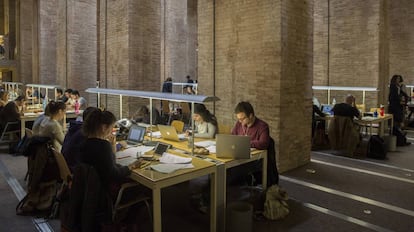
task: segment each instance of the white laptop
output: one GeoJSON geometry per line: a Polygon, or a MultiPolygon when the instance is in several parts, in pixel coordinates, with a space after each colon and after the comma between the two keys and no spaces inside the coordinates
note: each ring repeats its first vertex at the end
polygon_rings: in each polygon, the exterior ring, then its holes
{"type": "Polygon", "coordinates": [[[137,145],[142,143],[143,142],[146,130],[146,129],[147,128],[136,125],[132,125],[129,129],[128,137],[127,138],[126,143],[130,145],[137,145]]]}
{"type": "Polygon", "coordinates": [[[164,139],[175,141],[184,141],[188,139],[185,136],[185,134],[177,134],[175,127],[167,125],[163,125],[159,124],[157,126],[161,134],[161,137],[164,139]]]}
{"type": "Polygon", "coordinates": [[[249,159],[251,151],[250,146],[250,137],[248,136],[233,135],[225,134],[217,134],[216,137],[216,157],[219,158],[245,159],[249,159]]]}

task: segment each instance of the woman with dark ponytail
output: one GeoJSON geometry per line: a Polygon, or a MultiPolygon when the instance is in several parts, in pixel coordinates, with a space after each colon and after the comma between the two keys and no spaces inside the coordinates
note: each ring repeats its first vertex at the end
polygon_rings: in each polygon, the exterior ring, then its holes
{"type": "Polygon", "coordinates": [[[135,168],[135,163],[131,164],[128,166],[122,166],[115,163],[116,139],[112,132],[114,126],[116,121],[114,114],[108,111],[104,111],[97,109],[90,113],[86,118],[82,126],[82,130],[87,139],[81,147],[81,158],[82,162],[92,166],[95,168],[102,183],[103,187],[109,191],[113,197],[117,195],[116,186],[125,179],[122,178],[129,176],[133,168],[135,168]]]}
{"type": "MultiPolygon", "coordinates": [[[[196,131],[195,132],[194,137],[203,138],[214,138],[217,132],[218,125],[216,117],[212,114],[210,112],[203,104],[195,104],[194,106],[194,110],[193,119],[195,122],[195,127],[196,131]]],[[[189,133],[187,130],[187,135],[189,135],[189,133]]]]}

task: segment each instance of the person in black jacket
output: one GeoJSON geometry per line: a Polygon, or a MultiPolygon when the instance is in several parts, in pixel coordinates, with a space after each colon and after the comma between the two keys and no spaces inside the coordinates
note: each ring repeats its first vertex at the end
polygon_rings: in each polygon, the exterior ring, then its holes
{"type": "Polygon", "coordinates": [[[110,111],[101,111],[99,108],[89,113],[82,125],[82,130],[86,138],[80,149],[81,162],[93,166],[96,170],[103,186],[111,195],[114,199],[117,195],[121,183],[126,181],[124,178],[129,176],[132,169],[136,168],[136,163],[131,164],[128,166],[121,166],[115,162],[116,142],[115,136],[112,133],[116,120],[115,116],[110,111]]]}
{"type": "Polygon", "coordinates": [[[347,95],[347,97],[345,99],[345,103],[339,103],[334,106],[332,110],[334,113],[334,115],[342,116],[346,116],[351,118],[352,119],[355,117],[360,119],[362,116],[359,111],[356,107],[355,102],[355,97],[352,95],[347,95]]]}
{"type": "Polygon", "coordinates": [[[407,142],[406,136],[405,138],[406,132],[402,132],[402,128],[404,120],[404,109],[408,95],[401,89],[403,81],[401,75],[395,75],[391,78],[390,85],[389,96],[388,98],[389,106],[388,110],[390,114],[393,114],[394,126],[393,130],[393,134],[397,136],[397,145],[403,146],[410,145],[410,142],[407,142]]]}
{"type": "MultiPolygon", "coordinates": [[[[81,129],[82,127],[83,121],[72,120],[70,123],[69,129],[64,139],[61,152],[63,155],[70,169],[73,171],[74,167],[80,163],[81,159],[80,151],[82,143],[86,140],[86,138],[81,129]]],[[[82,115],[82,119],[85,120],[90,113],[98,109],[95,107],[88,107],[83,111],[82,115]]]]}

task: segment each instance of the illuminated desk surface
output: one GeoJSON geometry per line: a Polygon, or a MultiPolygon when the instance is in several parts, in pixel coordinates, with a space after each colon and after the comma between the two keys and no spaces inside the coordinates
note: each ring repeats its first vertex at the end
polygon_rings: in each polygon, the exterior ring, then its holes
{"type": "MultiPolygon", "coordinates": [[[[230,168],[254,161],[262,159],[262,180],[263,188],[266,189],[267,181],[267,150],[252,150],[250,159],[227,159],[217,158],[215,154],[211,153],[208,155],[199,155],[195,154],[192,157],[203,159],[209,158],[215,162],[209,162],[216,166],[217,179],[216,180],[217,184],[216,193],[217,201],[215,206],[217,219],[217,231],[225,231],[226,200],[226,187],[227,169],[230,168]]],[[[181,150],[190,155],[192,151],[192,149],[188,147],[188,141],[183,141],[177,142],[175,141],[165,140],[161,138],[152,138],[153,141],[159,141],[164,143],[171,144],[173,148],[181,150]]],[[[209,139],[194,138],[195,142],[208,140],[209,139]]]]}

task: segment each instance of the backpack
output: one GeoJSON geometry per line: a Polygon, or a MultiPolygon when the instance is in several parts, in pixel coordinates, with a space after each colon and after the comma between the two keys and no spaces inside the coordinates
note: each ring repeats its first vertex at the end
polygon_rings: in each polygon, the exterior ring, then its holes
{"type": "Polygon", "coordinates": [[[368,143],[368,148],[367,157],[377,159],[384,159],[386,158],[387,150],[385,142],[380,136],[376,135],[372,135],[369,140],[368,143]]]}
{"type": "Polygon", "coordinates": [[[287,192],[281,188],[277,185],[271,185],[266,191],[265,195],[264,210],[263,214],[266,218],[271,220],[275,220],[283,218],[289,214],[289,208],[287,203],[288,197],[287,192]]]}
{"type": "MultiPolygon", "coordinates": [[[[28,155],[28,169],[25,180],[28,180],[28,190],[26,196],[20,201],[16,207],[16,214],[19,215],[44,216],[50,216],[54,204],[60,178],[59,168],[53,153],[52,146],[50,143],[50,139],[46,137],[33,136],[29,144],[27,151],[24,155],[28,155]]],[[[57,215],[51,215],[54,217],[57,215]]]]}
{"type": "Polygon", "coordinates": [[[30,137],[27,135],[26,135],[21,139],[20,139],[15,149],[15,154],[16,156],[21,155],[28,156],[28,148],[31,142],[32,137],[30,137]]]}

